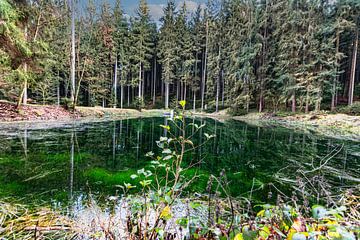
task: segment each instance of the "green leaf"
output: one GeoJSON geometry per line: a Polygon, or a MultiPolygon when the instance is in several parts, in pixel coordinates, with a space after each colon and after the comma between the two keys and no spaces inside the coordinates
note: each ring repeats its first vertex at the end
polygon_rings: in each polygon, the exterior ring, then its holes
{"type": "Polygon", "coordinates": [[[150,157],[154,156],[154,153],[151,151],[146,153],[146,157],[150,157]]]}
{"type": "Polygon", "coordinates": [[[185,108],[186,102],[187,101],[183,100],[179,102],[179,103],[183,109],[185,108]]]}
{"type": "Polygon", "coordinates": [[[124,183],[125,188],[128,189],[136,188],[136,186],[134,186],[129,183],[124,183]]]}
{"type": "Polygon", "coordinates": [[[172,155],[168,155],[164,157],[163,160],[170,160],[173,156],[172,155]]]}
{"type": "Polygon", "coordinates": [[[165,220],[169,220],[172,216],[171,214],[171,210],[169,206],[167,205],[162,211],[160,215],[160,218],[165,220]]]}
{"type": "Polygon", "coordinates": [[[140,184],[142,187],[146,187],[150,185],[152,181],[153,180],[142,180],[141,182],[140,180],[140,184]]]}
{"type": "Polygon", "coordinates": [[[314,205],[312,208],[312,213],[314,218],[316,219],[320,219],[326,217],[328,215],[328,211],[323,206],[319,205],[314,205]]]}
{"type": "Polygon", "coordinates": [[[161,152],[164,154],[170,154],[173,152],[169,149],[165,149],[161,152]]]}
{"type": "Polygon", "coordinates": [[[161,127],[169,131],[170,131],[170,126],[166,125],[160,125],[160,127],[161,127]]]}

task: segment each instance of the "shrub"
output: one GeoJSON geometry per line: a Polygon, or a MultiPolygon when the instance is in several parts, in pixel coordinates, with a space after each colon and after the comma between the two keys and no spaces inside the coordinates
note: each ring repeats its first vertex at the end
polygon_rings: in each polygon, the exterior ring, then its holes
{"type": "Polygon", "coordinates": [[[237,105],[235,105],[231,106],[228,110],[227,113],[232,116],[242,116],[247,114],[249,112],[245,111],[247,110],[237,105]]]}
{"type": "Polygon", "coordinates": [[[145,103],[143,98],[136,97],[132,104],[134,108],[138,109],[139,110],[140,110],[145,107],[145,103]]]}
{"type": "Polygon", "coordinates": [[[360,102],[355,102],[357,103],[352,104],[354,105],[342,107],[338,108],[336,112],[338,113],[342,113],[350,115],[359,116],[360,116],[360,102]]]}

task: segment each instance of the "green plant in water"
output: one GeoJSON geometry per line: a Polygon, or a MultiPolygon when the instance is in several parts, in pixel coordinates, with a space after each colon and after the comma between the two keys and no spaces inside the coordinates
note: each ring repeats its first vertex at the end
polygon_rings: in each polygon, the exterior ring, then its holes
{"type": "MultiPolygon", "coordinates": [[[[183,163],[185,153],[195,150],[199,146],[195,146],[191,139],[204,125],[191,124],[196,130],[191,136],[186,135],[185,105],[186,101],[180,101],[178,110],[173,117],[168,119],[171,124],[159,126],[164,129],[165,136],[161,137],[156,143],[162,152],[157,156],[151,151],[145,155],[151,159],[149,167],[138,170],[136,174],[131,175],[132,182],[137,179],[137,184],[125,183],[123,188],[126,195],[130,190],[136,188],[140,189],[140,199],[130,200],[131,215],[128,225],[133,226],[130,230],[130,235],[135,238],[146,239],[162,239],[164,236],[164,228],[168,220],[172,218],[172,212],[171,208],[183,192],[195,179],[199,178],[198,172],[196,171],[189,174],[189,170],[198,164],[193,162],[185,167],[183,163]]],[[[210,140],[214,135],[205,134],[206,139],[210,140]]]]}

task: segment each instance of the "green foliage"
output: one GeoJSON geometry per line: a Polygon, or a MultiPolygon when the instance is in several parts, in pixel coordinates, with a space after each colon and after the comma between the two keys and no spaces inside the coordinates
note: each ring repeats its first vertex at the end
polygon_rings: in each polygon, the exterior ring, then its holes
{"type": "Polygon", "coordinates": [[[247,110],[239,106],[235,105],[234,105],[230,107],[229,107],[227,111],[228,114],[232,116],[240,116],[248,114],[247,110]]]}
{"type": "MultiPolygon", "coordinates": [[[[158,27],[151,19],[149,6],[146,0],[141,0],[135,15],[128,19],[121,7],[121,1],[117,0],[113,9],[106,1],[101,2],[101,8],[97,12],[94,0],[88,0],[86,10],[76,18],[76,100],[80,105],[95,106],[116,106],[128,99],[129,106],[136,96],[146,99],[167,95],[165,99],[168,106],[169,99],[184,100],[189,97],[203,99],[211,111],[219,110],[219,102],[223,101],[226,106],[239,105],[247,111],[257,107],[260,111],[267,110],[318,111],[331,103],[333,111],[337,100],[349,96],[351,76],[355,76],[355,101],[359,91],[356,75],[360,63],[354,59],[356,36],[359,29],[359,1],[353,0],[331,2],[327,1],[298,1],[280,0],[274,4],[268,1],[230,0],[226,1],[210,0],[205,7],[200,3],[191,18],[186,3],[176,7],[176,1],[168,1],[163,10],[164,14],[158,27]]],[[[59,98],[70,97],[69,69],[70,65],[70,44],[66,36],[70,36],[70,10],[65,2],[40,0],[33,4],[25,4],[11,0],[0,0],[0,81],[1,97],[10,100],[19,99],[25,91],[34,102],[53,103],[59,98]]]]}
{"type": "Polygon", "coordinates": [[[360,116],[360,102],[358,102],[354,103],[354,104],[350,106],[346,106],[338,108],[336,112],[341,113],[357,116],[360,116]]]}
{"type": "Polygon", "coordinates": [[[143,98],[136,97],[133,103],[133,107],[139,110],[143,109],[145,107],[145,103],[143,98]]]}

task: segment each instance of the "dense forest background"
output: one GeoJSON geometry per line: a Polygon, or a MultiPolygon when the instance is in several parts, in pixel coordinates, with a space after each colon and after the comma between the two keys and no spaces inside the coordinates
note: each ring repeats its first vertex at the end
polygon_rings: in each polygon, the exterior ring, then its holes
{"type": "Polygon", "coordinates": [[[178,100],[187,100],[189,108],[198,108],[216,111],[228,107],[244,111],[251,109],[274,111],[278,110],[307,111],[326,109],[334,110],[338,104],[349,105],[360,98],[358,48],[360,21],[360,0],[209,0],[205,8],[199,7],[195,13],[189,14],[185,3],[179,10],[173,1],[168,0],[160,26],[152,21],[146,1],[140,0],[137,12],[131,18],[124,13],[119,0],[113,8],[104,0],[99,9],[93,0],[88,0],[86,11],[78,12],[75,1],[47,0],[0,0],[0,99],[18,102],[19,106],[28,102],[42,104],[74,104],[87,106],[167,108],[178,100]]]}

